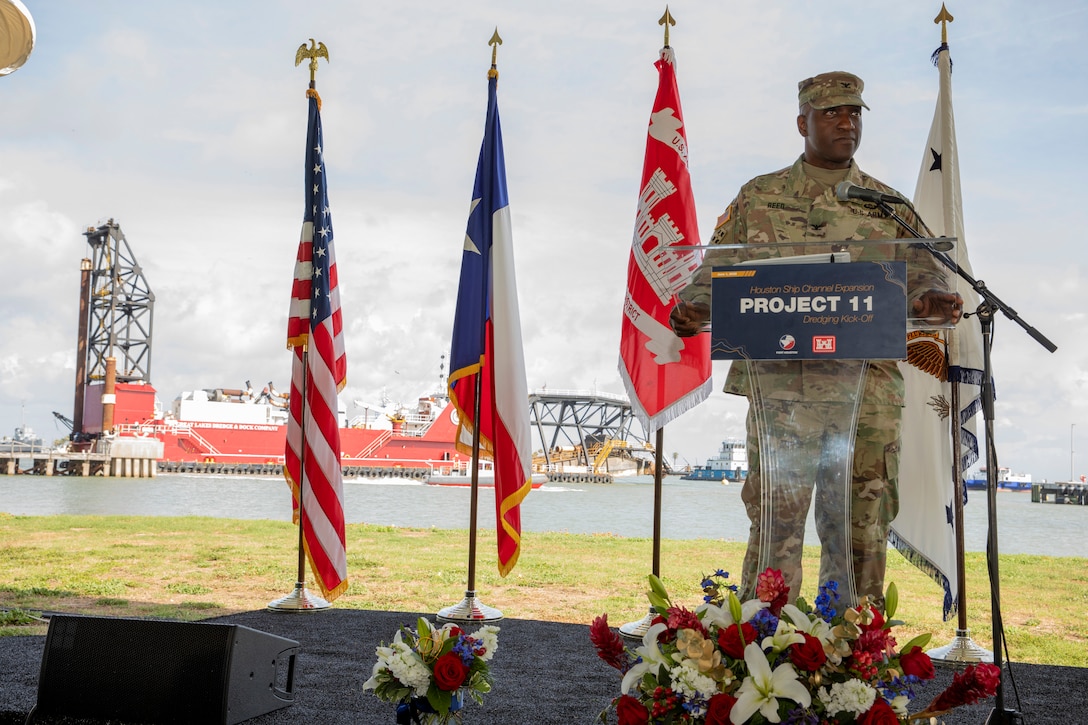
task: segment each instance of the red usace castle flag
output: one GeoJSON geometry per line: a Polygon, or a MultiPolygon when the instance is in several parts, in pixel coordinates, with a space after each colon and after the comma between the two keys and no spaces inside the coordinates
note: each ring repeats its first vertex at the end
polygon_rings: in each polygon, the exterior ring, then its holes
{"type": "Polygon", "coordinates": [[[706,398],[711,386],[710,334],[701,334],[684,340],[674,335],[667,320],[678,294],[702,260],[701,251],[676,248],[700,245],[688,165],[688,150],[671,47],[664,47],[656,64],[659,74],[659,85],[649,122],[646,151],[629,265],[620,344],[620,370],[635,412],[649,435],[706,398]]]}

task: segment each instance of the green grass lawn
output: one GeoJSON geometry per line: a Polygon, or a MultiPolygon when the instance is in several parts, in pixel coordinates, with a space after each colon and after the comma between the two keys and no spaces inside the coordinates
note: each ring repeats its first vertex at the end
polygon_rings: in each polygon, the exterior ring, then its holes
{"type": "MultiPolygon", "coordinates": [[[[0,513],[0,611],[0,635],[45,633],[45,625],[27,614],[46,612],[82,613],[103,616],[147,616],[192,620],[257,609],[290,592],[298,576],[297,527],[285,522],[187,517],[59,516],[16,516],[0,513]]],[[[552,533],[524,533],[518,566],[504,579],[497,574],[494,531],[478,533],[475,591],[485,604],[500,609],[506,617],[587,624],[604,612],[614,626],[640,619],[647,613],[646,578],[652,567],[651,539],[552,533]]],[[[462,599],[466,587],[468,534],[465,530],[416,529],[359,524],[347,526],[350,589],[334,603],[340,608],[433,613],[462,599]]],[[[1001,606],[1010,660],[1018,662],[1088,667],[1088,560],[1083,558],[1004,555],[999,559],[1001,606]]],[[[701,602],[700,578],[713,570],[739,571],[745,544],[706,539],[662,541],[660,575],[675,602],[693,608],[701,602]]],[[[902,643],[922,632],[933,632],[932,647],[949,643],[958,623],[941,621],[941,589],[895,553],[889,553],[887,581],[896,583],[901,598],[897,616],[907,623],[897,630],[902,643]]],[[[968,624],[973,642],[992,650],[990,590],[984,553],[968,553],[965,561],[968,624]]],[[[817,572],[818,548],[806,549],[805,571],[817,572]]],[[[815,577],[811,575],[803,595],[812,600],[815,577]]]]}

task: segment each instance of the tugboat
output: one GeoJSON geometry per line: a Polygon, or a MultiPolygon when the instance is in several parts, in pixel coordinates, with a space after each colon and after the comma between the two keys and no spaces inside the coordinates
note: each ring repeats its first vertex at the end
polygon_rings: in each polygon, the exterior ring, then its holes
{"type": "Polygon", "coordinates": [[[680,477],[683,480],[716,481],[724,483],[744,481],[747,475],[747,465],[746,448],[743,441],[732,439],[727,439],[721,443],[721,448],[716,456],[708,458],[706,465],[694,467],[690,472],[680,477]]]}

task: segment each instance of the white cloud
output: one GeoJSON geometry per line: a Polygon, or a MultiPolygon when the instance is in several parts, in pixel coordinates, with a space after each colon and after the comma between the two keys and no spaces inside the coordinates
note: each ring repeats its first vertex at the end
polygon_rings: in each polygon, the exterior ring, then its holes
{"type": "MultiPolygon", "coordinates": [[[[119,220],[156,296],[152,377],[165,402],[185,388],[287,380],[290,361],[284,344],[287,297],[301,217],[306,69],[293,67],[295,49],[311,37],[326,43],[331,59],[318,70],[349,350],[349,399],[411,400],[434,387],[448,349],[465,222],[482,130],[492,31],[500,29],[499,88],[530,387],[623,389],[616,369],[621,308],[647,124],[657,80],[653,65],[662,37],[658,2],[403,2],[377,16],[368,5],[337,0],[309,6],[286,2],[189,3],[184,19],[151,3],[51,1],[32,4],[39,42],[27,65],[1,80],[0,242],[6,274],[0,293],[5,334],[0,343],[0,433],[25,420],[46,437],[63,436],[50,411],[71,415],[79,260],[88,253],[82,230],[111,217],[119,220]]],[[[1077,121],[1084,108],[1069,90],[1086,86],[1085,9],[1072,2],[1049,2],[1028,20],[1010,3],[963,3],[949,29],[968,241],[976,275],[1060,348],[1050,355],[1008,320],[998,318],[994,360],[999,395],[996,433],[1002,464],[1049,479],[1067,477],[1070,424],[1081,422],[1088,435],[1088,323],[1082,309],[1085,262],[1076,195],[1086,149],[1077,121]]],[[[752,2],[671,7],[678,23],[672,30],[699,220],[704,238],[740,184],[752,176],[788,165],[802,149],[794,124],[796,81],[818,72],[845,68],[865,77],[869,112],[858,158],[863,167],[899,189],[912,191],[938,88],[929,55],[939,42],[934,7],[752,2]]],[[[718,393],[665,430],[667,451],[693,463],[715,453],[722,438],[743,434],[743,402],[718,393]]]]}

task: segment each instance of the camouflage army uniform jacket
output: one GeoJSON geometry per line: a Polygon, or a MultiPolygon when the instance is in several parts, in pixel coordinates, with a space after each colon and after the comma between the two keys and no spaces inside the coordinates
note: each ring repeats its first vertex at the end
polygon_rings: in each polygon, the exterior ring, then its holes
{"type": "MultiPolygon", "coordinates": [[[[839,202],[833,188],[824,188],[805,173],[801,157],[790,167],[756,178],[744,185],[719,222],[710,244],[759,244],[809,242],[817,244],[842,240],[873,240],[909,237],[895,220],[883,213],[877,205],[861,201],[839,202]]],[[[816,402],[846,401],[856,388],[842,379],[842,366],[834,361],[757,361],[761,388],[766,398],[816,402]]],[[[902,246],[897,257],[908,261],[908,304],[929,289],[948,289],[943,268],[926,251],[902,246]]],[[[895,361],[871,361],[863,394],[866,404],[903,405],[904,384],[895,361]]],[[[684,301],[710,303],[710,275],[712,266],[731,263],[728,250],[710,250],[688,286],[679,295],[684,301]]],[[[748,364],[738,361],[732,365],[724,387],[727,393],[747,395],[749,391],[748,364]]],[[[895,194],[895,190],[861,171],[853,160],[845,180],[862,187],[895,194]]],[[[921,234],[930,234],[908,205],[901,208],[900,216],[921,234]]],[[[790,254],[803,253],[794,247],[790,254]]]]}

